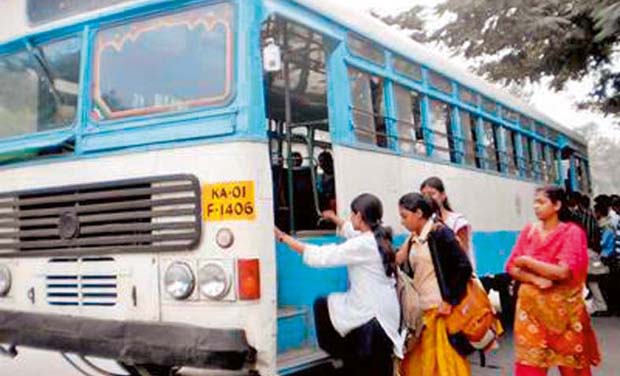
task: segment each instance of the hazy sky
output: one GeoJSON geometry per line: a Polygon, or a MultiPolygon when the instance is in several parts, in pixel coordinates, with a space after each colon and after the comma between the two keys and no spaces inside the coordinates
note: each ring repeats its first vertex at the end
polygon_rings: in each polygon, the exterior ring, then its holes
{"type": "MultiPolygon", "coordinates": [[[[536,85],[533,90],[534,94],[530,103],[550,117],[562,124],[568,127],[580,126],[589,122],[612,124],[612,120],[601,115],[581,110],[576,109],[574,103],[578,100],[584,99],[591,88],[587,83],[571,83],[564,92],[556,93],[545,88],[544,85],[536,85]]],[[[394,14],[407,9],[416,4],[420,4],[427,5],[436,4],[437,0],[348,0],[344,1],[334,0],[332,1],[338,1],[347,6],[361,10],[367,10],[372,9],[383,14],[394,14]]]]}

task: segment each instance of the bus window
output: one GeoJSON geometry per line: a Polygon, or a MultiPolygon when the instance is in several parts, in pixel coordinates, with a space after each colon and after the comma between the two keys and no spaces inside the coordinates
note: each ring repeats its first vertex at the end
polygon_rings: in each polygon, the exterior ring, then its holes
{"type": "Polygon", "coordinates": [[[534,157],[533,161],[534,175],[535,179],[539,180],[543,180],[543,169],[547,167],[544,166],[543,150],[543,146],[541,142],[537,141],[533,141],[534,154],[533,157],[534,157]]]}
{"type": "Polygon", "coordinates": [[[485,149],[486,153],[486,160],[488,164],[487,168],[496,171],[500,171],[500,166],[499,159],[500,154],[498,139],[497,126],[491,122],[485,121],[483,123],[483,135],[482,143],[485,149]]]}
{"type": "Polygon", "coordinates": [[[484,111],[488,113],[495,114],[497,111],[497,104],[493,101],[487,98],[483,97],[481,101],[482,107],[484,111]]]}
{"type": "Polygon", "coordinates": [[[349,33],[347,40],[347,44],[349,49],[353,54],[368,60],[378,65],[384,65],[385,59],[384,50],[378,47],[371,42],[355,35],[349,33]]]}
{"type": "Polygon", "coordinates": [[[422,69],[420,65],[411,62],[401,57],[397,56],[394,59],[394,69],[397,73],[419,82],[421,82],[423,78],[422,73],[422,69]]]}
{"type": "Polygon", "coordinates": [[[560,156],[560,151],[557,149],[553,148],[552,151],[552,178],[553,178],[552,182],[557,183],[560,178],[560,172],[559,168],[561,159],[560,156]]]}
{"type": "Polygon", "coordinates": [[[47,0],[43,1],[37,0],[27,0],[27,14],[29,22],[33,25],[37,25],[46,23],[78,14],[114,5],[119,3],[131,1],[129,0],[47,0]]]}
{"type": "Polygon", "coordinates": [[[518,159],[516,151],[516,136],[514,132],[508,129],[501,127],[503,133],[506,145],[506,162],[507,172],[512,175],[517,175],[518,167],[518,159]]]}
{"type": "Polygon", "coordinates": [[[522,136],[523,142],[522,144],[523,148],[523,163],[525,171],[525,176],[529,178],[534,178],[534,164],[532,139],[526,136],[522,136]]]}
{"type": "Polygon", "coordinates": [[[589,183],[588,171],[587,162],[581,158],[575,158],[575,163],[577,183],[577,187],[580,191],[584,193],[588,193],[590,188],[589,183]]]}
{"type": "Polygon", "coordinates": [[[432,87],[446,94],[451,95],[452,93],[452,84],[448,79],[443,76],[431,71],[429,74],[429,80],[432,87]]]}
{"type": "Polygon", "coordinates": [[[326,63],[328,43],[322,35],[300,25],[273,16],[263,25],[262,36],[263,45],[276,42],[285,58],[283,69],[277,72],[265,72],[264,77],[266,102],[267,128],[270,140],[272,173],[274,192],[274,208],[276,225],[286,231],[330,230],[334,228],[327,222],[319,220],[321,210],[336,210],[336,196],[332,148],[329,126],[327,104],[327,80],[326,63]]]}
{"type": "Polygon", "coordinates": [[[476,106],[478,102],[478,96],[472,91],[462,87],[460,87],[459,90],[459,96],[462,101],[473,106],[476,106]]]}
{"type": "Polygon", "coordinates": [[[352,114],[356,137],[358,141],[369,144],[373,144],[382,147],[388,147],[385,119],[384,86],[383,79],[358,70],[350,67],[348,69],[351,88],[352,114]]]}
{"type": "Polygon", "coordinates": [[[477,152],[478,136],[476,131],[477,123],[477,118],[468,112],[464,111],[461,111],[461,124],[464,146],[464,155],[466,164],[480,168],[482,165],[480,157],[477,152]]]}
{"type": "Polygon", "coordinates": [[[503,111],[503,118],[513,123],[516,123],[519,119],[519,115],[515,112],[511,110],[504,108],[503,111]]]}
{"type": "Polygon", "coordinates": [[[124,118],[125,117],[183,110],[204,106],[222,106],[231,99],[233,83],[234,21],[233,6],[227,3],[220,3],[190,10],[113,27],[100,31],[97,35],[94,51],[93,82],[93,107],[91,115],[95,120],[124,118]]]}
{"type": "Polygon", "coordinates": [[[10,137],[69,127],[75,121],[78,95],[80,63],[80,51],[81,43],[79,38],[70,38],[37,46],[30,50],[23,50],[0,57],[0,137],[10,137]]]}
{"type": "Polygon", "coordinates": [[[449,161],[455,161],[454,154],[454,148],[452,134],[452,120],[451,107],[446,103],[436,100],[431,100],[431,127],[433,136],[433,144],[435,149],[433,152],[433,156],[439,159],[449,161]]]}
{"type": "Polygon", "coordinates": [[[544,145],[544,153],[545,169],[543,172],[543,177],[546,183],[554,184],[557,180],[558,176],[557,175],[557,164],[555,155],[556,153],[552,147],[548,145],[544,145]]]}
{"type": "Polygon", "coordinates": [[[411,154],[416,153],[425,155],[426,151],[421,123],[421,97],[419,93],[415,91],[407,89],[399,85],[394,85],[395,95],[397,106],[397,121],[400,152],[411,154]]]}

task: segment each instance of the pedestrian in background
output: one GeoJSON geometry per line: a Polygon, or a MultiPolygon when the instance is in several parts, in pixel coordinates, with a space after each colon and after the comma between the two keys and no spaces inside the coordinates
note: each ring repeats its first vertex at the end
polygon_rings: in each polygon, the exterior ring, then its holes
{"type": "Polygon", "coordinates": [[[454,233],[462,248],[467,254],[474,271],[476,270],[476,266],[475,253],[473,248],[472,233],[472,227],[464,214],[454,211],[449,201],[443,181],[437,177],[430,177],[423,182],[420,187],[420,192],[424,195],[434,200],[440,208],[440,220],[454,233]]]}
{"type": "Polygon", "coordinates": [[[579,226],[571,222],[564,190],[554,186],[547,186],[536,190],[534,209],[538,222],[526,226],[520,234],[505,269],[513,278],[521,283],[518,293],[517,307],[514,327],[515,365],[515,376],[545,376],[549,368],[558,367],[562,376],[591,376],[591,367],[599,364],[601,360],[598,346],[582,294],[587,277],[588,263],[586,234],[579,226]]]}

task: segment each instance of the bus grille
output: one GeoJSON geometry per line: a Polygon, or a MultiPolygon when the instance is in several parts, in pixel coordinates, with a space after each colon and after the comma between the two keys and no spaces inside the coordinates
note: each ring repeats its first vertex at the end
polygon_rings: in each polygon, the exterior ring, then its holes
{"type": "Polygon", "coordinates": [[[0,256],[57,255],[68,254],[84,254],[88,255],[117,252],[146,252],[191,250],[198,245],[201,234],[200,186],[197,179],[190,175],[179,175],[137,179],[0,194],[0,256]]]}
{"type": "Polygon", "coordinates": [[[114,306],[117,302],[117,274],[114,259],[109,257],[92,257],[88,258],[57,258],[49,261],[46,276],[46,298],[49,305],[64,306],[114,306]]]}

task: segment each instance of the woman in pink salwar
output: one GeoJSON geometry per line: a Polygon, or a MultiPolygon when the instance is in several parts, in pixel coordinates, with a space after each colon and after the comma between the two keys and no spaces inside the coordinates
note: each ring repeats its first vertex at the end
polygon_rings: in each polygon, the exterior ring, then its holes
{"type": "Polygon", "coordinates": [[[520,281],[514,327],[516,365],[515,376],[546,375],[549,368],[558,367],[562,376],[591,376],[591,367],[600,364],[600,354],[582,294],[586,280],[588,266],[587,243],[585,232],[577,225],[569,221],[564,190],[558,187],[549,186],[536,190],[534,210],[539,221],[527,226],[521,233],[506,266],[507,271],[515,280],[520,281]]]}

